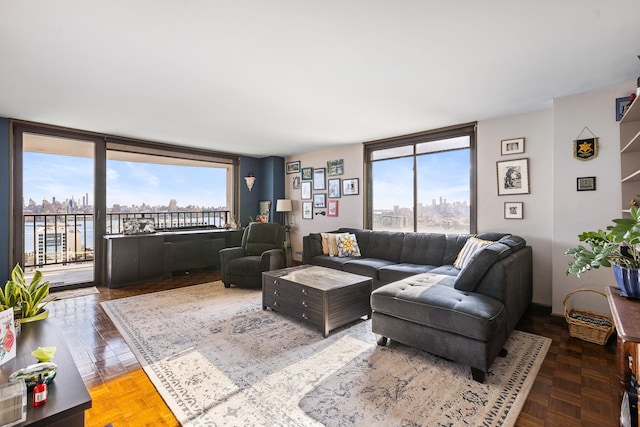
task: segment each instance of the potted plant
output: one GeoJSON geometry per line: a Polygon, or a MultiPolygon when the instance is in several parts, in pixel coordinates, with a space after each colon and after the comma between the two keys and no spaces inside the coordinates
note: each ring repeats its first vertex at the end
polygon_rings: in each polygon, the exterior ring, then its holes
{"type": "Polygon", "coordinates": [[[630,214],[631,218],[612,219],[613,225],[607,226],[606,230],[589,231],[581,233],[578,237],[581,242],[585,242],[589,246],[579,245],[569,249],[564,253],[573,257],[565,274],[575,274],[579,277],[581,273],[601,267],[612,267],[617,282],[621,290],[627,297],[640,298],[640,283],[638,279],[638,271],[640,267],[640,207],[631,205],[630,214]]]}
{"type": "Polygon", "coordinates": [[[48,317],[48,311],[43,307],[56,299],[52,297],[43,303],[44,299],[49,295],[50,285],[48,281],[44,282],[43,272],[36,270],[30,282],[26,282],[22,268],[17,264],[14,268],[11,274],[11,280],[6,282],[4,289],[0,289],[0,309],[14,308],[14,316],[19,317],[21,323],[43,319],[48,317]]]}

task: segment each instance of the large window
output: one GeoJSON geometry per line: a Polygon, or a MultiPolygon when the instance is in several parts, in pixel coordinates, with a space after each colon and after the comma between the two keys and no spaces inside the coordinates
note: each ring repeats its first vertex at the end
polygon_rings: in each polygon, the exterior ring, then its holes
{"type": "Polygon", "coordinates": [[[365,227],[375,230],[460,233],[475,232],[475,122],[461,126],[366,143],[365,150],[367,190],[365,227]]]}

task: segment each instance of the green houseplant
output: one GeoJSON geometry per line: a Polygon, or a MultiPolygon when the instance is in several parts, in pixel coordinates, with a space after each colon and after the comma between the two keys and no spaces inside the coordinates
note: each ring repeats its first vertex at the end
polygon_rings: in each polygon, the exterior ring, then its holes
{"type": "Polygon", "coordinates": [[[573,257],[565,274],[575,274],[579,277],[581,273],[602,267],[613,267],[614,275],[621,289],[627,296],[636,298],[640,297],[640,284],[638,280],[638,271],[640,267],[640,207],[632,206],[630,210],[630,218],[612,219],[613,225],[606,226],[606,230],[588,231],[581,233],[578,237],[581,242],[585,242],[587,246],[583,245],[578,245],[567,250],[565,254],[573,257]]]}
{"type": "Polygon", "coordinates": [[[36,270],[30,282],[26,282],[23,269],[18,263],[14,268],[11,274],[11,279],[6,282],[4,289],[0,289],[0,308],[5,309],[12,307],[14,308],[14,315],[19,316],[22,322],[34,320],[39,320],[48,317],[48,311],[43,307],[56,298],[52,298],[44,302],[45,298],[49,295],[50,285],[49,281],[43,281],[44,277],[42,271],[36,270]]]}

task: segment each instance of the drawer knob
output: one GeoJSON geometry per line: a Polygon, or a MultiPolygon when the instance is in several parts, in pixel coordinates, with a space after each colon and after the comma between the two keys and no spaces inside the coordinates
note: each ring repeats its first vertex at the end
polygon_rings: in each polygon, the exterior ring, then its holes
{"type": "Polygon", "coordinates": [[[279,296],[279,292],[276,290],[274,290],[273,294],[277,296],[279,296]]]}
{"type": "Polygon", "coordinates": [[[302,301],[302,306],[304,307],[308,307],[308,303],[306,301],[302,301]]]}
{"type": "Polygon", "coordinates": [[[302,292],[303,294],[307,295],[308,293],[308,291],[304,288],[303,287],[302,292]]]}
{"type": "Polygon", "coordinates": [[[274,307],[278,307],[279,305],[277,301],[276,300],[273,304],[274,307]]]}
{"type": "Polygon", "coordinates": [[[278,285],[279,284],[277,280],[274,280],[273,283],[274,285],[278,285]]]}
{"type": "Polygon", "coordinates": [[[308,319],[308,317],[305,312],[304,314],[303,312],[302,317],[304,319],[308,319]]]}

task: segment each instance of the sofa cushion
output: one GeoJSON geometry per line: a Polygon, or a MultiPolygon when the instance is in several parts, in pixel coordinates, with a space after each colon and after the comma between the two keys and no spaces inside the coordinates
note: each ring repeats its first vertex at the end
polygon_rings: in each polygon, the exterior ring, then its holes
{"type": "Polygon", "coordinates": [[[393,264],[395,262],[389,260],[370,258],[349,258],[349,262],[342,264],[342,270],[348,272],[364,276],[370,277],[374,279],[379,279],[378,270],[382,267],[393,264]]]}
{"type": "Polygon", "coordinates": [[[405,233],[399,261],[402,263],[428,265],[433,265],[435,266],[442,265],[446,244],[446,235],[437,233],[405,233]]]}
{"type": "Polygon", "coordinates": [[[522,237],[511,235],[507,235],[498,240],[498,242],[505,244],[511,248],[513,253],[514,252],[521,249],[525,246],[526,246],[526,242],[522,237]]]}
{"type": "Polygon", "coordinates": [[[460,272],[461,271],[452,265],[443,265],[438,267],[437,267],[432,270],[429,271],[429,273],[442,275],[446,275],[450,276],[457,277],[460,272]]]}
{"type": "Polygon", "coordinates": [[[385,285],[372,292],[371,299],[371,310],[422,325],[450,332],[481,341],[488,341],[495,334],[503,331],[506,317],[504,306],[499,301],[483,295],[461,291],[438,283],[448,277],[424,273],[385,285]]]}
{"type": "Polygon", "coordinates": [[[499,260],[504,258],[512,252],[511,248],[505,244],[499,242],[495,242],[484,247],[476,253],[472,260],[460,271],[455,281],[454,287],[459,290],[472,292],[475,291],[482,280],[491,267],[499,260]]]}
{"type": "Polygon", "coordinates": [[[343,236],[348,236],[348,233],[321,233],[322,245],[322,252],[324,255],[335,256],[339,256],[338,239],[343,236]]]}
{"type": "Polygon", "coordinates": [[[370,234],[369,240],[366,252],[361,251],[363,257],[370,258],[374,258],[382,260],[388,260],[394,262],[399,262],[404,238],[404,233],[398,232],[377,231],[370,234]]]}
{"type": "Polygon", "coordinates": [[[326,255],[317,255],[311,259],[311,264],[314,265],[330,268],[338,270],[343,270],[343,265],[351,260],[351,258],[345,257],[338,257],[326,255]]]}
{"type": "Polygon", "coordinates": [[[351,256],[356,257],[360,257],[361,253],[359,247],[355,234],[347,234],[345,235],[338,235],[337,240],[337,248],[339,257],[347,257],[351,256]]]}
{"type": "Polygon", "coordinates": [[[393,264],[381,267],[378,272],[379,278],[381,281],[390,282],[403,279],[412,275],[428,272],[437,267],[433,265],[427,265],[404,263],[399,264],[393,264]]]}
{"type": "Polygon", "coordinates": [[[484,240],[474,237],[470,237],[466,242],[463,247],[460,251],[456,259],[453,263],[455,267],[460,269],[464,269],[481,250],[485,247],[495,242],[492,241],[484,240]]]}
{"type": "Polygon", "coordinates": [[[362,255],[366,254],[367,249],[370,236],[371,236],[372,230],[363,229],[347,228],[342,228],[338,229],[338,233],[349,233],[355,235],[362,255]]]}

